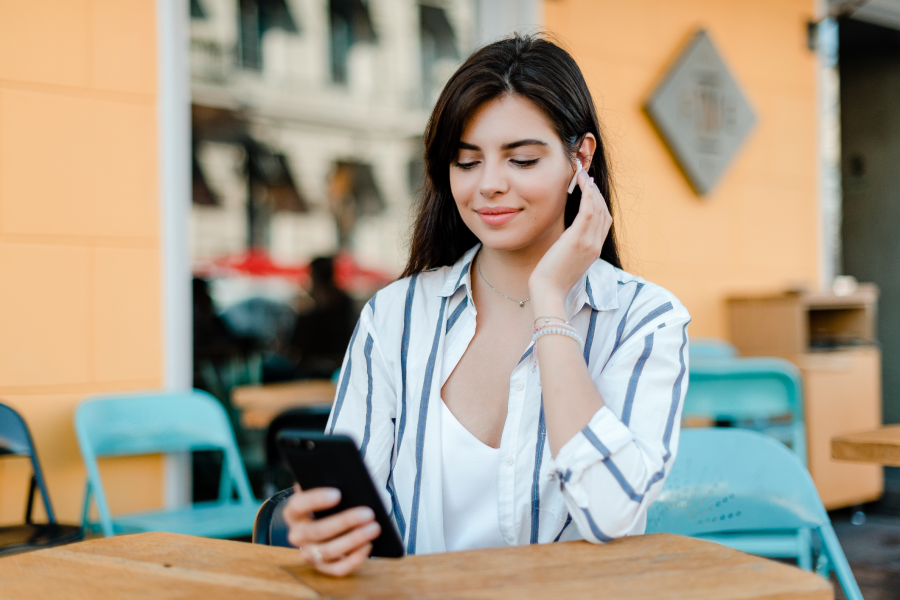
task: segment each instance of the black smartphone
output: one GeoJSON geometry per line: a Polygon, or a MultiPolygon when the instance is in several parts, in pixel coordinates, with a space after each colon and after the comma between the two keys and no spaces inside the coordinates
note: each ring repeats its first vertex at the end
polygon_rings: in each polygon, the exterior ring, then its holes
{"type": "Polygon", "coordinates": [[[395,527],[387,513],[355,443],[348,437],[340,435],[328,435],[318,432],[295,430],[282,430],[277,437],[277,443],[286,466],[293,474],[302,489],[307,490],[319,487],[334,487],[341,491],[341,502],[333,508],[314,513],[315,518],[322,518],[354,507],[367,506],[373,510],[377,521],[381,527],[381,533],[373,542],[372,556],[396,558],[404,555],[403,546],[395,527]]]}

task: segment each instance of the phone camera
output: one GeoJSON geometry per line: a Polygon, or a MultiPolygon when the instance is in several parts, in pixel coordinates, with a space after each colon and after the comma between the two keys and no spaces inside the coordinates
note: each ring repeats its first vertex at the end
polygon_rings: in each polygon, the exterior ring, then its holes
{"type": "Polygon", "coordinates": [[[316,447],[314,442],[310,440],[306,440],[304,445],[306,450],[312,450],[316,447]]]}

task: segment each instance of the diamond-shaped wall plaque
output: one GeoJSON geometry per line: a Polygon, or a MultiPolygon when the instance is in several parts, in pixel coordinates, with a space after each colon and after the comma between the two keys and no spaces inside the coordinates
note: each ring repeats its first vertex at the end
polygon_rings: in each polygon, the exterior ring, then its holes
{"type": "Polygon", "coordinates": [[[754,113],[705,31],[700,30],[695,35],[647,103],[645,108],[698,194],[706,194],[717,182],[733,158],[755,123],[754,113]]]}

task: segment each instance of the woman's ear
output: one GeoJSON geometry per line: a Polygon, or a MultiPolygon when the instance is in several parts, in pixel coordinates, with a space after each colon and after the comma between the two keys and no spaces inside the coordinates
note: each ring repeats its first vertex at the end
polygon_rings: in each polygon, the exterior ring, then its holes
{"type": "Polygon", "coordinates": [[[581,163],[584,170],[588,171],[591,165],[593,156],[597,146],[597,141],[595,137],[592,133],[585,133],[581,145],[576,152],[576,159],[581,163]]]}

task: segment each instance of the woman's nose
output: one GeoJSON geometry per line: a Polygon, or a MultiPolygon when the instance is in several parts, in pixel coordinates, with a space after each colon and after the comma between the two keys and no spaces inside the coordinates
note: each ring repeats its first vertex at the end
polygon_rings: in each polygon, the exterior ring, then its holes
{"type": "Polygon", "coordinates": [[[486,164],[479,188],[480,194],[486,198],[490,198],[496,195],[506,193],[509,188],[508,182],[502,171],[502,168],[498,165],[492,165],[486,164]]]}

